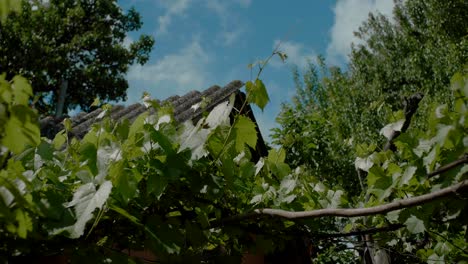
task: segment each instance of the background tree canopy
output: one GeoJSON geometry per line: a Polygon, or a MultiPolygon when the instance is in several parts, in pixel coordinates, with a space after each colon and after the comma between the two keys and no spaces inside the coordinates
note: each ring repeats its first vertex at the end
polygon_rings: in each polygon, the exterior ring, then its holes
{"type": "Polygon", "coordinates": [[[361,148],[355,149],[361,144],[374,145],[370,149],[383,147],[384,138],[379,135],[379,130],[394,118],[393,111],[403,109],[405,98],[417,92],[422,92],[425,97],[411,126],[419,127],[426,123],[421,120],[435,103],[450,103],[453,98],[448,85],[453,74],[457,71],[461,71],[468,60],[468,2],[463,0],[438,1],[434,0],[424,1],[410,0],[396,2],[393,19],[379,14],[371,14],[356,34],[362,42],[353,48],[347,71],[343,71],[337,68],[328,69],[320,57],[318,67],[312,64],[301,74],[297,68],[294,72],[297,93],[291,104],[285,104],[277,119],[281,127],[274,131],[273,138],[275,143],[287,149],[287,161],[295,165],[306,165],[324,180],[329,180],[332,185],[356,188],[359,180],[354,169],[354,160],[356,156],[364,155],[361,148]]]}
{"type": "MultiPolygon", "coordinates": [[[[274,142],[287,150],[286,159],[289,164],[305,166],[310,172],[329,186],[333,186],[348,191],[348,200],[358,200],[367,189],[365,175],[359,175],[356,157],[365,157],[373,152],[382,150],[386,139],[380,133],[382,128],[389,122],[393,122],[403,117],[403,112],[394,112],[404,108],[409,97],[417,92],[422,92],[424,96],[411,123],[411,128],[427,129],[428,115],[436,105],[445,104],[452,110],[453,93],[448,84],[454,73],[463,70],[468,60],[468,2],[463,0],[436,1],[407,0],[409,1],[396,1],[392,19],[379,14],[370,14],[368,19],[355,34],[360,41],[352,50],[349,59],[348,69],[344,71],[336,67],[328,68],[322,58],[318,59],[318,66],[311,64],[302,72],[298,69],[294,70],[294,79],[297,91],[291,103],[284,104],[282,111],[277,118],[280,128],[273,131],[274,142]]],[[[405,251],[400,248],[394,250],[398,252],[405,251]]],[[[414,258],[405,260],[414,263],[414,258]]]]}
{"type": "Polygon", "coordinates": [[[46,3],[37,0],[33,1],[22,1],[22,13],[11,13],[0,26],[0,72],[7,72],[9,77],[19,74],[23,75],[31,81],[37,101],[35,105],[42,113],[51,113],[55,111],[62,82],[68,81],[68,87],[64,111],[79,106],[86,111],[97,96],[103,100],[116,100],[125,99],[128,86],[125,76],[129,66],[136,62],[142,64],[146,63],[154,42],[153,38],[143,34],[139,40],[131,43],[129,47],[124,46],[124,42],[127,32],[138,30],[142,25],[139,14],[132,8],[125,14],[115,0],[99,0],[95,1],[77,0],[51,0],[46,3]]]}

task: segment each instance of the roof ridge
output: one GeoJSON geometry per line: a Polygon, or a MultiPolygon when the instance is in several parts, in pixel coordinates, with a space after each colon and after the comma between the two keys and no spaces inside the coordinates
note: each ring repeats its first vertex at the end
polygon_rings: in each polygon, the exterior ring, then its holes
{"type": "MultiPolygon", "coordinates": [[[[231,94],[235,93],[245,85],[241,80],[235,80],[230,82],[222,88],[218,85],[214,85],[202,91],[192,90],[181,96],[175,95],[167,98],[160,103],[170,103],[174,108],[174,119],[179,122],[183,122],[191,119],[193,120],[199,118],[204,111],[209,111],[217,105],[227,99],[231,94]],[[208,98],[206,107],[197,109],[192,107],[203,100],[204,98],[208,98]]],[[[76,137],[80,138],[84,136],[92,125],[100,120],[96,118],[102,113],[103,109],[99,108],[87,113],[81,112],[71,118],[72,124],[71,134],[76,137]]],[[[111,118],[117,121],[124,119],[128,119],[131,123],[140,114],[148,109],[142,103],[138,102],[127,106],[118,104],[111,108],[110,113],[111,118]]],[[[49,116],[40,120],[41,126],[41,131],[43,135],[52,138],[63,128],[63,124],[56,119],[49,116]]]]}

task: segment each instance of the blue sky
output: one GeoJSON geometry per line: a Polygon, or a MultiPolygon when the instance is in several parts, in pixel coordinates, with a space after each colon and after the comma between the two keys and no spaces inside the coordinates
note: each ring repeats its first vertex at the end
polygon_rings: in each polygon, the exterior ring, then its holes
{"type": "Polygon", "coordinates": [[[136,39],[142,33],[154,36],[156,43],[148,63],[143,66],[137,65],[132,66],[127,76],[129,82],[128,103],[139,101],[143,91],[148,91],[153,98],[164,99],[175,94],[181,95],[193,90],[203,90],[214,84],[222,86],[233,80],[249,81],[251,73],[247,65],[270,55],[277,43],[281,42],[280,50],[288,55],[287,63],[281,63],[278,58],[273,59],[262,75],[270,96],[270,102],[264,111],[255,108],[255,114],[264,138],[268,138],[269,130],[276,125],[275,118],[281,109],[281,103],[289,100],[295,91],[291,70],[294,64],[303,69],[309,60],[313,62],[317,55],[322,55],[330,65],[345,66],[352,42],[356,42],[352,33],[367,17],[368,13],[377,10],[387,15],[391,14],[394,0],[297,0],[293,1],[267,0],[118,0],[124,11],[133,6],[143,17],[143,28],[137,32],[131,32],[126,39],[127,44],[136,39]]]}

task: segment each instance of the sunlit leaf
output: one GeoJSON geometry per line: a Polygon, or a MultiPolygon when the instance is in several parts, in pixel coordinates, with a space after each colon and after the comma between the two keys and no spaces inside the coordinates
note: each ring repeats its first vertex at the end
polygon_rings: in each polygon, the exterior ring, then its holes
{"type": "Polygon", "coordinates": [[[247,93],[247,99],[249,103],[253,103],[257,105],[263,111],[265,107],[269,101],[269,97],[266,89],[264,84],[263,83],[260,79],[256,79],[254,83],[250,81],[248,81],[245,85],[247,93]]]}
{"type": "Polygon", "coordinates": [[[405,119],[402,119],[394,123],[391,123],[387,125],[380,130],[380,134],[384,136],[388,139],[390,139],[390,138],[395,131],[401,131],[401,129],[405,121],[405,119]]]}
{"type": "Polygon", "coordinates": [[[246,144],[254,149],[257,141],[257,132],[255,128],[256,127],[254,123],[248,118],[244,116],[239,116],[233,126],[236,144],[236,150],[239,152],[243,151],[245,144],[246,144]]]}
{"type": "Polygon", "coordinates": [[[16,105],[11,108],[10,117],[5,125],[4,130],[5,136],[1,139],[1,143],[13,152],[18,154],[24,150],[26,146],[36,146],[40,141],[40,133],[36,114],[29,108],[25,106],[21,105],[16,105]]]}
{"type": "Polygon", "coordinates": [[[97,209],[102,209],[103,205],[107,200],[110,194],[112,188],[112,184],[110,181],[106,181],[101,184],[97,190],[94,184],[90,183],[80,186],[75,192],[71,201],[64,206],[69,207],[74,207],[75,212],[77,221],[71,226],[66,227],[53,230],[50,234],[57,234],[61,233],[65,231],[68,232],[68,236],[71,238],[78,238],[83,235],[86,225],[94,216],[93,212],[97,209]]]}

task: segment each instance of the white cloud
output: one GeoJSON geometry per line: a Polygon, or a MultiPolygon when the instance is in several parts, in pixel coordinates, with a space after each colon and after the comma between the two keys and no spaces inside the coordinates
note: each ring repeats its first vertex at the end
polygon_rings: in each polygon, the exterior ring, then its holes
{"type": "Polygon", "coordinates": [[[123,45],[125,48],[129,48],[132,43],[134,42],[133,38],[131,38],[131,37],[127,35],[124,39],[123,44],[123,45]]]}
{"type": "MultiPolygon", "coordinates": [[[[275,40],[274,45],[273,43],[273,48],[276,48],[280,43],[279,50],[287,55],[286,65],[296,65],[300,68],[306,67],[309,62],[314,62],[316,58],[316,53],[311,49],[300,43],[291,41],[285,41],[275,40]]],[[[278,58],[274,58],[271,62],[271,65],[275,67],[280,67],[285,64],[278,58]]]]}
{"type": "Polygon", "coordinates": [[[206,7],[210,10],[214,12],[220,21],[221,30],[218,34],[217,39],[225,46],[230,46],[239,40],[242,35],[246,31],[245,26],[241,23],[240,19],[236,17],[235,13],[232,10],[232,5],[238,5],[241,7],[246,8],[250,6],[252,0],[235,0],[230,2],[223,0],[206,0],[206,7]]]}
{"type": "Polygon", "coordinates": [[[224,46],[230,46],[234,44],[242,35],[245,31],[241,28],[230,31],[224,31],[220,33],[220,37],[224,46]]]}
{"type": "Polygon", "coordinates": [[[212,10],[213,11],[220,17],[224,17],[227,13],[227,7],[226,2],[217,0],[206,0],[206,4],[207,8],[212,10]]]}
{"type": "Polygon", "coordinates": [[[167,33],[167,30],[172,21],[173,17],[183,15],[189,6],[191,2],[190,0],[163,0],[159,2],[166,8],[166,11],[164,15],[158,17],[159,26],[157,31],[157,35],[163,34],[167,33]]]}
{"type": "MultiPolygon", "coordinates": [[[[182,94],[192,90],[196,90],[205,89],[208,85],[209,76],[207,68],[210,61],[211,57],[203,48],[200,44],[199,40],[194,40],[193,42],[175,53],[167,55],[161,58],[156,60],[157,62],[153,64],[148,64],[143,66],[139,65],[135,65],[130,68],[127,76],[130,81],[137,81],[140,83],[146,83],[149,87],[156,88],[159,94],[152,96],[158,98],[164,98],[171,95],[178,94],[182,94]]],[[[129,101],[133,101],[138,100],[143,91],[129,91],[129,101]]]]}
{"type": "Polygon", "coordinates": [[[157,0],[156,2],[165,9],[165,13],[157,18],[158,22],[158,28],[155,35],[160,36],[167,33],[169,27],[177,17],[184,16],[193,3],[203,3],[207,9],[213,12],[215,16],[219,19],[220,31],[217,33],[216,40],[225,46],[230,46],[240,39],[242,35],[246,30],[245,26],[244,26],[233,10],[233,7],[249,8],[253,0],[233,0],[229,1],[221,0],[204,0],[196,2],[193,0],[157,0]]]}
{"type": "Polygon", "coordinates": [[[394,4],[392,0],[338,0],[333,10],[335,15],[334,24],[331,30],[331,41],[327,48],[327,61],[332,64],[338,65],[348,61],[348,55],[351,51],[351,43],[359,44],[359,43],[353,32],[357,31],[359,27],[368,17],[369,12],[373,12],[378,11],[387,16],[391,17],[394,4]]]}
{"type": "Polygon", "coordinates": [[[251,0],[234,0],[234,2],[235,2],[241,6],[241,7],[246,8],[250,6],[252,2],[251,0]]]}

